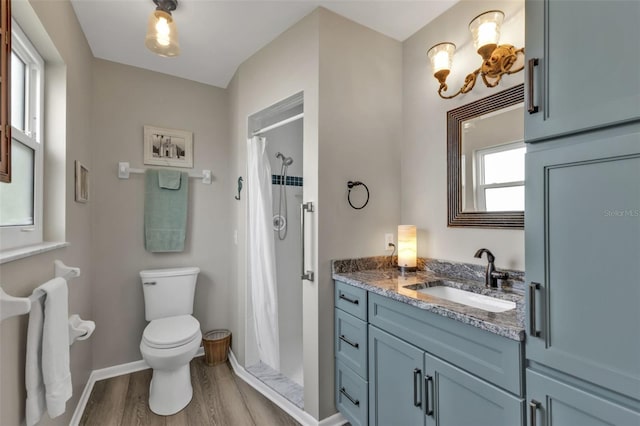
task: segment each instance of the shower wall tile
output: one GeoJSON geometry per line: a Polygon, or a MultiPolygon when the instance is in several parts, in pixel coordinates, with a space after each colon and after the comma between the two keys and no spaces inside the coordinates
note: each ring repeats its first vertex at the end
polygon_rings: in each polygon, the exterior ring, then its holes
{"type": "MultiPolygon", "coordinates": [[[[289,186],[295,186],[302,187],[303,185],[303,178],[298,176],[287,176],[286,179],[286,185],[289,186]]],[[[272,185],[281,185],[283,181],[281,175],[272,175],[272,185]]]]}

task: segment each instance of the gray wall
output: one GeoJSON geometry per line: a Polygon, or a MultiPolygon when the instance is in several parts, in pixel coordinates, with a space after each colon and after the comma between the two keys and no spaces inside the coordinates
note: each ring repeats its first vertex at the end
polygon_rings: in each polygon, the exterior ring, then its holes
{"type": "MultiPolygon", "coordinates": [[[[400,219],[400,175],[398,146],[402,138],[402,44],[325,9],[320,9],[320,67],[318,181],[317,237],[318,250],[317,277],[318,339],[320,382],[320,419],[334,413],[334,375],[326,373],[334,371],[333,342],[333,284],[330,272],[332,259],[390,254],[383,247],[385,233],[395,233],[400,219]],[[347,201],[347,183],[351,180],[363,181],[370,189],[370,201],[363,210],[352,210],[347,201]]],[[[359,195],[353,190],[354,200],[359,195]]]]}
{"type": "MultiPolygon", "coordinates": [[[[33,42],[40,50],[52,41],[59,54],[46,57],[48,76],[47,83],[56,83],[46,89],[48,107],[53,106],[46,117],[53,124],[45,129],[45,141],[48,157],[45,164],[45,195],[46,207],[51,215],[45,223],[45,237],[53,237],[71,243],[68,247],[4,264],[0,268],[1,283],[6,292],[15,296],[29,296],[34,288],[53,277],[53,261],[58,258],[68,265],[82,268],[82,276],[69,282],[69,310],[87,319],[93,318],[92,307],[91,216],[95,201],[92,185],[89,204],[74,203],[74,160],[79,160],[86,165],[93,177],[93,165],[90,152],[92,136],[90,129],[91,105],[90,99],[92,79],[91,70],[92,55],[69,1],[32,1],[27,2],[13,2],[14,14],[39,19],[50,40],[46,36],[34,38],[33,42]]],[[[20,425],[24,420],[24,364],[28,315],[4,320],[0,328],[0,425],[20,425]]],[[[73,397],[67,404],[67,410],[65,414],[51,421],[46,415],[41,425],[67,425],[92,369],[92,340],[75,343],[70,350],[71,373],[73,382],[73,397]]]]}
{"type": "Polygon", "coordinates": [[[472,256],[479,247],[488,247],[496,256],[497,267],[524,270],[524,230],[487,230],[468,228],[447,228],[446,162],[446,115],[447,111],[521,83],[524,77],[524,72],[505,77],[498,88],[487,89],[481,81],[477,82],[473,91],[450,100],[441,99],[437,93],[438,83],[433,74],[426,52],[431,46],[443,41],[453,41],[458,47],[453,63],[453,69],[447,81],[451,91],[456,92],[461,85],[466,74],[480,66],[481,58],[475,51],[467,26],[469,21],[486,10],[499,9],[505,12],[501,41],[521,48],[524,44],[524,0],[517,0],[480,2],[463,0],[403,42],[403,140],[399,147],[401,151],[401,222],[415,224],[418,228],[418,255],[474,263],[483,263],[472,256]]]}
{"type": "Polygon", "coordinates": [[[93,287],[94,317],[98,325],[94,337],[94,369],[140,360],[139,343],[145,326],[143,293],[138,271],[146,269],[197,265],[201,270],[197,283],[194,315],[200,322],[203,331],[228,327],[231,313],[228,303],[229,206],[233,201],[229,182],[228,109],[226,92],[218,88],[133,67],[96,59],[93,63],[93,105],[91,142],[93,146],[94,168],[92,172],[94,197],[93,206],[92,283],[93,287]],[[129,180],[118,180],[116,171],[118,161],[128,161],[133,168],[149,167],[143,164],[143,128],[145,124],[193,131],[194,169],[183,169],[198,175],[204,169],[212,169],[213,185],[205,185],[196,179],[190,179],[187,236],[184,253],[152,253],[145,252],[143,238],[144,176],[132,174],[129,180]]]}
{"type": "MultiPolygon", "coordinates": [[[[282,100],[300,92],[304,92],[303,152],[304,174],[304,200],[317,200],[318,172],[317,168],[318,118],[318,35],[319,15],[315,11],[290,28],[269,44],[240,65],[228,88],[230,98],[231,124],[231,174],[233,181],[239,176],[244,176],[246,181],[246,152],[248,117],[282,100]]],[[[251,189],[245,185],[240,202],[234,202],[232,209],[232,231],[237,231],[237,244],[231,255],[231,291],[229,305],[238,310],[232,315],[233,349],[241,365],[245,363],[245,344],[253,337],[245,335],[245,325],[249,313],[247,309],[246,242],[250,236],[246,234],[246,202],[251,189]]],[[[302,285],[305,401],[305,410],[315,417],[319,417],[319,401],[318,386],[319,376],[317,356],[318,352],[318,333],[316,284],[303,281],[302,285]]],[[[314,259],[309,264],[318,264],[314,259]]],[[[312,259],[318,254],[312,253],[312,259]]]]}

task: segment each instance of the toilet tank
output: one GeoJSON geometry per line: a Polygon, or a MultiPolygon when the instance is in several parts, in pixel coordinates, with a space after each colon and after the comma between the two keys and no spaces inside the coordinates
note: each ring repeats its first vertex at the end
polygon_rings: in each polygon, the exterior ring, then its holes
{"type": "Polygon", "coordinates": [[[196,267],[187,267],[183,268],[176,268],[149,270],[140,271],[140,276],[142,281],[145,304],[145,317],[147,321],[173,316],[182,315],[188,315],[192,314],[196,282],[198,274],[200,270],[196,267]]]}

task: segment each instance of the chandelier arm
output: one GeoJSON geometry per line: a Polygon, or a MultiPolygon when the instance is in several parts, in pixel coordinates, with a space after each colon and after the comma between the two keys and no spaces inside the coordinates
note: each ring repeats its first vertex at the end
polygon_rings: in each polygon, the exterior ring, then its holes
{"type": "Polygon", "coordinates": [[[447,90],[447,85],[443,83],[440,87],[438,91],[439,96],[444,99],[451,99],[459,95],[459,94],[463,94],[467,93],[472,90],[475,85],[477,79],[477,75],[480,73],[481,69],[479,68],[474,71],[466,76],[463,84],[461,88],[455,94],[448,96],[442,94],[442,92],[447,90]]]}
{"type": "Polygon", "coordinates": [[[500,82],[503,74],[502,73],[495,76],[496,77],[492,76],[496,79],[493,83],[491,82],[487,79],[487,75],[484,73],[481,74],[484,83],[486,87],[492,88],[497,86],[500,82]]]}

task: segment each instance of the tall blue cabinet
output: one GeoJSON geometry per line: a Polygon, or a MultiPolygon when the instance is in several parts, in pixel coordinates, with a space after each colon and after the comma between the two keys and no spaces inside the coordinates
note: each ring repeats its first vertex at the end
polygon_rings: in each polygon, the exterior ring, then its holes
{"type": "Polygon", "coordinates": [[[525,138],[527,143],[525,228],[527,296],[526,380],[528,424],[532,426],[589,425],[640,426],[640,24],[640,1],[526,0],[527,87],[525,138]]]}

